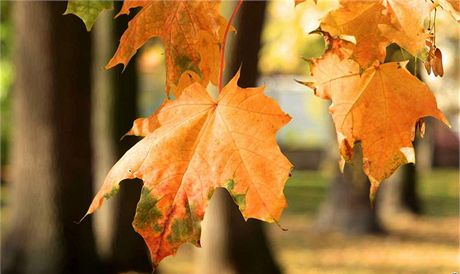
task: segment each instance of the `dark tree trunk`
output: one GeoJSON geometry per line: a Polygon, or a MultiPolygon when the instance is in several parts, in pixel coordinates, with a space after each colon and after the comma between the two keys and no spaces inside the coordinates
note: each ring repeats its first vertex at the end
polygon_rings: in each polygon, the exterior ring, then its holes
{"type": "MultiPolygon", "coordinates": [[[[219,272],[228,273],[255,274],[259,273],[268,274],[276,274],[281,272],[272,255],[262,223],[251,219],[246,223],[237,207],[227,192],[220,190],[214,193],[213,203],[217,208],[208,210],[205,226],[207,235],[203,235],[203,259],[201,273],[215,273],[219,272]]],[[[244,2],[239,13],[239,18],[237,29],[236,41],[230,55],[228,66],[228,78],[233,77],[241,65],[241,77],[238,84],[242,87],[255,87],[258,76],[258,55],[261,44],[260,40],[264,21],[267,2],[263,1],[244,2]]]]}
{"type": "Polygon", "coordinates": [[[412,163],[398,168],[395,173],[382,183],[379,190],[378,200],[376,207],[378,214],[380,220],[385,223],[390,223],[398,216],[405,216],[408,214],[416,214],[420,212],[418,197],[416,191],[417,174],[416,167],[412,163]]]}
{"type": "MultiPolygon", "coordinates": [[[[362,155],[360,145],[356,143],[355,148],[355,153],[352,165],[348,164],[345,165],[344,173],[341,173],[337,167],[335,167],[335,176],[331,184],[326,200],[321,207],[315,225],[316,230],[328,232],[339,232],[347,234],[360,234],[380,232],[381,228],[377,220],[375,212],[371,207],[369,197],[370,182],[362,170],[362,155]]],[[[333,162],[337,151],[333,145],[329,153],[330,155],[327,160],[333,162]]]]}
{"type": "Polygon", "coordinates": [[[92,180],[90,134],[91,101],[90,54],[90,37],[81,21],[76,16],[63,16],[66,6],[65,2],[15,2],[14,6],[16,75],[14,98],[14,137],[12,156],[12,181],[8,188],[11,202],[8,206],[7,228],[2,241],[2,273],[86,273],[104,273],[96,252],[91,217],[80,224],[75,224],[84,214],[92,198],[92,180]]]}
{"type": "MultiPolygon", "coordinates": [[[[141,236],[135,232],[131,224],[134,218],[136,206],[140,196],[140,192],[142,185],[142,180],[126,180],[121,186],[116,207],[114,238],[112,244],[112,261],[116,271],[132,271],[151,272],[152,268],[150,263],[146,246],[141,236]]],[[[137,55],[135,55],[123,72],[121,66],[115,67],[115,73],[113,97],[114,102],[113,115],[113,134],[115,138],[117,159],[135,144],[139,138],[128,136],[119,141],[119,140],[131,127],[137,115],[138,75],[136,67],[136,61],[137,55]]],[[[128,16],[123,16],[116,19],[115,28],[115,40],[114,45],[118,46],[118,41],[122,34],[126,29],[128,21],[133,15],[128,16]]],[[[121,7],[122,2],[116,2],[117,10],[121,7]]]]}
{"type": "MultiPolygon", "coordinates": [[[[93,94],[92,99],[93,104],[92,111],[92,133],[93,155],[93,165],[94,169],[93,176],[95,183],[95,188],[99,189],[102,185],[107,173],[116,161],[115,148],[116,139],[113,135],[113,87],[114,71],[104,69],[105,65],[113,53],[113,14],[104,12],[98,18],[91,32],[92,38],[93,53],[92,64],[92,74],[93,78],[92,85],[93,94]]],[[[93,215],[97,247],[102,258],[107,262],[112,250],[111,242],[113,237],[114,224],[113,219],[115,202],[108,202],[93,215]]]]}

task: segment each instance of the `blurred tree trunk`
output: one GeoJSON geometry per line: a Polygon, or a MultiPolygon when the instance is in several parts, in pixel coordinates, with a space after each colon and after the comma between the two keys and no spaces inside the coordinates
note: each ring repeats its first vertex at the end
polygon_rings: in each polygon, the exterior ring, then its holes
{"type": "MultiPolygon", "coordinates": [[[[212,273],[277,274],[280,270],[271,253],[262,223],[256,220],[251,219],[245,222],[240,212],[227,191],[219,189],[214,193],[213,202],[213,208],[208,209],[204,224],[204,232],[202,237],[203,247],[201,255],[201,263],[198,274],[212,273]]],[[[261,45],[261,35],[263,27],[267,2],[263,1],[244,2],[239,13],[236,40],[230,56],[228,66],[228,78],[232,78],[242,64],[241,77],[238,84],[242,87],[251,87],[256,86],[258,75],[258,55],[261,45]]]]}
{"type": "MultiPolygon", "coordinates": [[[[370,183],[367,177],[362,170],[362,152],[359,144],[355,144],[355,153],[353,163],[345,165],[344,173],[340,172],[337,163],[334,167],[334,179],[330,185],[328,194],[326,200],[322,205],[319,211],[315,224],[315,228],[320,231],[329,232],[339,232],[347,234],[357,234],[374,233],[382,230],[377,220],[375,212],[370,206],[369,193],[370,183]]],[[[328,152],[329,154],[326,160],[332,163],[336,163],[337,147],[332,145],[328,152]]]]}
{"type": "MultiPolygon", "coordinates": [[[[114,41],[113,28],[113,14],[109,12],[103,12],[98,18],[91,31],[93,51],[92,66],[92,88],[93,92],[92,103],[92,133],[94,178],[96,190],[101,187],[108,172],[116,160],[115,146],[116,138],[113,133],[113,119],[112,115],[114,107],[113,98],[113,88],[114,70],[104,70],[105,65],[113,53],[113,45],[114,41]]],[[[93,215],[96,240],[99,253],[104,260],[107,260],[111,253],[114,223],[114,202],[107,202],[93,215]]]]}
{"type": "Polygon", "coordinates": [[[420,209],[419,206],[418,197],[416,192],[417,178],[416,166],[409,164],[399,167],[394,174],[384,181],[381,185],[379,191],[378,199],[376,207],[379,219],[383,222],[388,224],[398,216],[405,216],[419,213],[420,209]]]}
{"type": "Polygon", "coordinates": [[[91,94],[90,59],[90,37],[81,21],[75,16],[63,16],[66,6],[66,2],[18,2],[14,3],[16,81],[14,95],[14,134],[12,156],[12,181],[8,188],[11,201],[8,208],[7,229],[2,239],[2,273],[31,273],[35,274],[74,273],[104,273],[96,252],[91,218],[87,218],[80,224],[75,224],[84,214],[92,198],[92,156],[90,142],[91,94]]]}
{"type": "MultiPolygon", "coordinates": [[[[136,206],[140,196],[140,192],[142,185],[142,180],[126,180],[121,186],[116,206],[115,217],[114,233],[112,241],[112,265],[117,272],[128,271],[151,272],[152,268],[144,241],[141,236],[134,231],[132,224],[134,217],[136,206]]],[[[113,111],[111,115],[113,123],[113,134],[116,145],[115,149],[117,158],[118,159],[129,149],[135,144],[138,138],[129,136],[120,141],[120,138],[132,127],[133,121],[137,118],[138,79],[138,75],[136,66],[137,54],[130,61],[124,72],[121,66],[117,66],[114,70],[116,75],[113,82],[114,89],[113,92],[113,111]]],[[[129,19],[136,14],[131,12],[130,16],[121,16],[115,20],[115,38],[112,43],[116,48],[118,45],[118,41],[127,27],[129,19]]],[[[122,2],[115,2],[116,11],[121,8],[122,2]]]]}
{"type": "MultiPolygon", "coordinates": [[[[132,17],[123,16],[114,21],[112,13],[103,13],[99,17],[92,31],[94,43],[93,73],[94,77],[93,136],[95,158],[95,179],[98,184],[102,184],[107,173],[117,160],[135,143],[136,139],[131,137],[120,139],[129,129],[137,115],[137,95],[138,91],[136,61],[136,54],[123,73],[120,66],[106,71],[104,67],[110,59],[118,45],[118,41],[127,26],[128,19],[132,17]]],[[[112,271],[117,273],[127,271],[151,272],[151,266],[144,241],[133,229],[131,225],[134,216],[135,208],[140,194],[141,180],[136,180],[126,181],[121,184],[120,193],[114,197],[113,203],[106,203],[95,216],[99,250],[110,266],[112,271]]],[[[120,10],[122,2],[115,2],[115,10],[120,10]]]]}

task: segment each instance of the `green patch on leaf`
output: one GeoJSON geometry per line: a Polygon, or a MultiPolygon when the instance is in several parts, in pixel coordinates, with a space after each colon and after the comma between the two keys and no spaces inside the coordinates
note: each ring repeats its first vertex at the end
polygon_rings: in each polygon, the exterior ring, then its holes
{"type": "Polygon", "coordinates": [[[141,197],[137,205],[135,219],[134,217],[133,225],[138,228],[143,229],[148,226],[150,226],[156,231],[161,233],[162,229],[157,223],[158,219],[162,217],[162,212],[157,208],[158,199],[154,198],[150,193],[151,192],[147,188],[143,187],[141,193],[141,197]]]}
{"type": "Polygon", "coordinates": [[[226,189],[228,190],[236,204],[238,205],[241,210],[244,210],[246,205],[246,194],[242,193],[236,193],[234,192],[235,182],[233,179],[229,179],[226,183],[226,189]]]}
{"type": "Polygon", "coordinates": [[[159,224],[154,224],[152,227],[155,232],[160,233],[164,230],[163,229],[159,224]]]}
{"type": "Polygon", "coordinates": [[[423,49],[419,52],[418,53],[416,57],[422,61],[426,61],[428,57],[429,53],[427,49],[425,48],[423,49]]]}
{"type": "Polygon", "coordinates": [[[200,69],[199,69],[190,57],[185,55],[180,55],[175,58],[175,63],[178,69],[179,67],[180,69],[180,74],[181,74],[186,71],[192,71],[196,73],[202,78],[203,76],[200,69]]]}
{"type": "Polygon", "coordinates": [[[246,201],[246,195],[244,194],[235,194],[237,195],[232,195],[235,202],[239,207],[242,211],[243,210],[245,209],[246,201]]]}
{"type": "Polygon", "coordinates": [[[179,243],[180,243],[188,239],[192,233],[192,229],[191,224],[189,219],[179,220],[181,219],[175,219],[172,225],[172,229],[171,233],[168,237],[168,241],[170,244],[179,243]]]}
{"type": "Polygon", "coordinates": [[[117,194],[119,190],[119,187],[118,186],[114,186],[110,192],[105,194],[103,197],[107,200],[111,198],[117,194]]]}
{"type": "Polygon", "coordinates": [[[229,179],[226,184],[226,187],[230,192],[233,191],[235,183],[233,180],[234,179],[229,179]]]}
{"type": "Polygon", "coordinates": [[[113,1],[101,0],[69,0],[66,10],[64,14],[74,14],[80,18],[85,24],[87,30],[90,31],[96,19],[101,12],[106,9],[113,9],[113,1]]]}

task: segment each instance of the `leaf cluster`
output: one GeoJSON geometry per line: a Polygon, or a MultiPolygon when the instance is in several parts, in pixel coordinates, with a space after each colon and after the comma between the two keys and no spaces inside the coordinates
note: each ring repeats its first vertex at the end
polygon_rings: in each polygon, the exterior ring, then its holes
{"type": "MultiPolygon", "coordinates": [[[[221,86],[226,36],[233,30],[231,22],[243,1],[240,0],[228,22],[220,13],[220,1],[125,1],[117,16],[128,15],[133,8],[139,9],[121,38],[119,46],[106,68],[120,64],[127,65],[131,57],[152,37],[159,37],[164,44],[166,65],[166,94],[173,93],[176,100],[167,99],[150,117],[137,119],[128,134],[143,136],[142,140],[134,146],[113,166],[87,212],[91,214],[118,191],[120,181],[127,178],[140,178],[144,184],[133,225],[148,245],[154,267],[165,257],[175,253],[180,246],[188,241],[200,247],[201,223],[209,200],[217,187],[227,188],[245,218],[255,218],[269,222],[277,222],[287,204],[282,191],[293,166],[282,153],[276,142],[276,132],[292,119],[283,112],[275,101],[264,95],[262,87],[242,89],[237,85],[239,73],[220,91],[217,100],[211,98],[206,89],[209,83],[221,86]]],[[[363,150],[363,168],[372,183],[371,200],[381,181],[388,177],[402,164],[415,162],[413,142],[418,124],[423,134],[423,117],[432,116],[448,124],[447,120],[437,106],[435,98],[427,86],[406,70],[406,62],[385,62],[386,46],[395,43],[425,63],[425,67],[439,76],[443,75],[441,50],[435,46],[435,35],[431,22],[426,26],[425,21],[439,7],[452,13],[454,17],[459,10],[456,1],[448,0],[431,2],[423,0],[341,0],[339,6],[320,19],[316,33],[322,34],[329,48],[322,56],[311,60],[311,73],[315,82],[302,83],[313,89],[317,96],[332,101],[329,110],[335,125],[342,165],[353,158],[353,149],[356,142],[361,142],[363,150]]],[[[69,0],[67,13],[73,13],[81,17],[89,31],[100,11],[114,7],[110,1],[69,0]]],[[[305,0],[298,0],[294,3],[301,6],[305,0]]]]}

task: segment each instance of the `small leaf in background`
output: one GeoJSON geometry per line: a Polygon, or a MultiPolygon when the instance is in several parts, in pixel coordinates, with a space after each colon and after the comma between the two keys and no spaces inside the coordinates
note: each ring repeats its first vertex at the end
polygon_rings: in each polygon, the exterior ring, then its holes
{"type": "Polygon", "coordinates": [[[351,58],[358,62],[362,68],[368,68],[377,60],[382,63],[386,55],[386,47],[392,43],[396,43],[414,56],[422,58],[426,55],[425,41],[429,36],[424,30],[424,20],[428,18],[431,6],[426,1],[416,0],[387,0],[383,1],[379,0],[342,0],[340,8],[331,12],[322,20],[321,29],[329,33],[334,36],[349,35],[353,36],[356,40],[356,46],[351,58]]]}
{"type": "MultiPolygon", "coordinates": [[[[225,18],[220,15],[220,1],[125,1],[119,15],[129,14],[131,8],[141,7],[141,9],[129,23],[127,29],[122,36],[117,51],[107,65],[107,69],[120,64],[126,66],[131,58],[136,52],[141,47],[150,39],[154,37],[160,37],[165,47],[165,59],[167,75],[166,80],[166,90],[168,94],[173,87],[184,87],[178,84],[181,75],[188,71],[200,76],[200,81],[205,87],[210,81],[217,86],[220,49],[224,29],[227,22],[225,18]]],[[[174,96],[179,96],[181,91],[176,88],[174,92],[174,96]]]]}
{"type": "Polygon", "coordinates": [[[69,0],[66,10],[64,14],[74,14],[80,18],[85,24],[87,30],[90,31],[96,19],[101,12],[106,9],[113,9],[113,1],[99,0],[69,0]]]}

